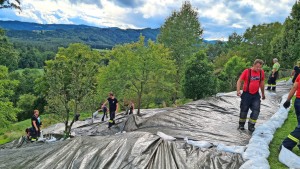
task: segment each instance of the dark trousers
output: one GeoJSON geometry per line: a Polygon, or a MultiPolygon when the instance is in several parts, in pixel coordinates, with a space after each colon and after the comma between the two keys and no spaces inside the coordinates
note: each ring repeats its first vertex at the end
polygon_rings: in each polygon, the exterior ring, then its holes
{"type": "Polygon", "coordinates": [[[104,121],[105,115],[107,118],[107,111],[103,111],[102,121],[104,121]]]}
{"type": "Polygon", "coordinates": [[[293,147],[294,148],[297,144],[300,150],[300,142],[299,144],[300,136],[300,98],[296,98],[295,101],[294,105],[297,118],[298,123],[295,129],[288,135],[285,139],[282,144],[283,144],[283,146],[292,151],[293,147]]]}
{"type": "Polygon", "coordinates": [[[250,108],[251,112],[252,110],[249,121],[248,122],[252,124],[255,124],[260,112],[260,106],[261,102],[259,93],[258,92],[255,94],[251,94],[248,92],[243,92],[241,96],[240,113],[240,118],[239,123],[240,125],[244,125],[247,119],[247,115],[250,108]]]}
{"type": "Polygon", "coordinates": [[[115,124],[114,117],[115,119],[115,111],[110,111],[110,118],[108,127],[110,128],[111,126],[115,124]]]}
{"type": "Polygon", "coordinates": [[[279,73],[278,75],[278,70],[276,73],[275,71],[273,78],[272,76],[272,72],[270,75],[268,81],[267,90],[271,90],[271,89],[275,91],[276,89],[276,81],[278,77],[279,73]]]}
{"type": "Polygon", "coordinates": [[[32,126],[29,130],[30,134],[31,137],[37,139],[35,138],[40,137],[40,128],[37,132],[36,129],[33,127],[32,126]]]}

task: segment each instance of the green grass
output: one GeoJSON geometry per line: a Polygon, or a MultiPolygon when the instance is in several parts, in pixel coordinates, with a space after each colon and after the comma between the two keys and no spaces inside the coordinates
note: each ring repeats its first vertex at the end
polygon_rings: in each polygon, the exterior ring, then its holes
{"type": "MultiPolygon", "coordinates": [[[[279,153],[278,149],[284,139],[287,137],[289,133],[293,131],[297,125],[297,121],[295,111],[293,105],[289,113],[288,118],[285,122],[282,127],[277,130],[272,141],[270,145],[270,155],[268,159],[271,169],[288,169],[284,164],[280,163],[278,159],[279,153]]],[[[293,149],[293,152],[300,156],[300,152],[297,146],[293,149]]]]}

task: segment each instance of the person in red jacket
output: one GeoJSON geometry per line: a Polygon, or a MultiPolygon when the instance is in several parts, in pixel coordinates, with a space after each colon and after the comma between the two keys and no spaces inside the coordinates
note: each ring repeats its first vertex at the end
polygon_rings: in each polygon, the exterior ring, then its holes
{"type": "Polygon", "coordinates": [[[296,79],[293,87],[290,91],[288,97],[286,101],[283,105],[286,108],[290,107],[290,102],[296,91],[296,98],[294,104],[295,111],[298,124],[297,125],[293,131],[286,137],[282,143],[283,146],[291,151],[292,151],[295,146],[297,145],[300,150],[300,76],[298,75],[296,79]]]}
{"type": "Polygon", "coordinates": [[[261,97],[259,93],[259,87],[261,90],[262,97],[263,101],[265,99],[264,88],[264,81],[265,77],[264,72],[262,69],[263,61],[259,59],[256,59],[252,67],[244,70],[237,82],[237,96],[241,96],[240,113],[239,125],[238,129],[243,130],[245,130],[244,126],[246,122],[249,109],[252,111],[248,123],[248,130],[252,132],[255,130],[255,124],[258,118],[260,111],[261,97]],[[242,95],[240,90],[242,82],[244,82],[243,87],[243,92],[242,95]]]}

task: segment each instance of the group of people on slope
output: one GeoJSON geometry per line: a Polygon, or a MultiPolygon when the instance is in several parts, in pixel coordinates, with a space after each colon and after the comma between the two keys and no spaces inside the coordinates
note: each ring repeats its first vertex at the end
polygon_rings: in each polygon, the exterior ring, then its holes
{"type": "MultiPolygon", "coordinates": [[[[241,96],[240,111],[240,115],[238,129],[245,130],[245,124],[247,120],[247,115],[250,108],[251,112],[250,117],[248,121],[248,130],[252,133],[255,129],[255,125],[260,112],[261,98],[262,100],[266,99],[265,94],[265,84],[264,86],[265,74],[263,69],[262,71],[262,67],[264,63],[261,59],[256,59],[253,64],[251,68],[245,69],[240,76],[237,82],[237,96],[241,96]],[[241,94],[241,87],[243,81],[243,91],[241,94]],[[259,88],[261,91],[261,96],[259,93],[259,88]]],[[[283,105],[287,109],[290,105],[290,101],[296,92],[296,97],[294,105],[298,123],[294,131],[293,131],[286,137],[282,143],[283,146],[290,150],[292,150],[297,144],[300,150],[299,142],[300,138],[300,76],[298,76],[300,73],[300,60],[299,60],[293,71],[291,75],[292,76],[294,85],[290,91],[287,99],[283,105]]],[[[280,66],[276,57],[273,61],[273,66],[268,80],[268,84],[266,90],[276,91],[276,81],[278,77],[278,73],[280,66]]]]}

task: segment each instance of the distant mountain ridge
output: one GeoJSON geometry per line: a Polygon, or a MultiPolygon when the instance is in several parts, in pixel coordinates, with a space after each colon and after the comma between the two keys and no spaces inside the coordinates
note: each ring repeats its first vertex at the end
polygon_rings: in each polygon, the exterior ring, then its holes
{"type": "MultiPolygon", "coordinates": [[[[5,29],[6,31],[6,35],[10,38],[12,42],[22,44],[22,43],[31,44],[34,46],[39,45],[46,45],[52,48],[56,49],[61,46],[66,46],[70,43],[84,43],[89,45],[93,48],[100,49],[110,49],[114,46],[118,44],[130,43],[138,40],[141,33],[145,38],[145,42],[149,39],[155,41],[160,31],[159,28],[155,29],[150,28],[140,29],[123,29],[112,27],[114,28],[102,28],[84,25],[60,24],[42,24],[25,22],[17,21],[0,21],[0,28],[5,29]]],[[[214,43],[214,41],[210,41],[204,40],[205,43],[214,43]]]]}
{"type": "Polygon", "coordinates": [[[27,22],[15,21],[0,21],[0,27],[7,30],[24,30],[28,31],[39,30],[49,30],[66,29],[84,28],[92,28],[92,26],[82,25],[63,24],[43,24],[27,22]]]}

